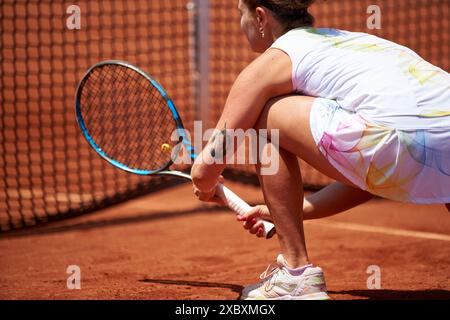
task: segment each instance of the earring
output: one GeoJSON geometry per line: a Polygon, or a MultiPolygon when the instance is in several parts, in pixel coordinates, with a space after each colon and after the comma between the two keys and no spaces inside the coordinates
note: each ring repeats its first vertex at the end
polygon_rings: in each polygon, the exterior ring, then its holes
{"type": "Polygon", "coordinates": [[[265,36],[264,30],[261,28],[260,27],[260,31],[259,29],[262,38],[266,37],[265,36]]]}

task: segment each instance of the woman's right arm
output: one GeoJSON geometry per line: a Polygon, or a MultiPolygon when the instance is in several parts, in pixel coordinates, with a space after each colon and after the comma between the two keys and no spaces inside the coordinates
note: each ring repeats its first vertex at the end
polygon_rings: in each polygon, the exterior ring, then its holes
{"type": "MultiPolygon", "coordinates": [[[[335,182],[313,194],[305,198],[303,204],[303,220],[310,220],[323,218],[335,215],[348,210],[361,204],[366,202],[374,197],[372,194],[366,191],[337,182],[335,182]]],[[[265,220],[271,221],[270,213],[266,205],[262,205],[256,206],[244,216],[238,216],[238,221],[244,221],[244,228],[248,230],[253,234],[257,234],[257,228],[251,228],[254,226],[254,222],[253,218],[261,218],[265,220]]]]}
{"type": "Polygon", "coordinates": [[[315,193],[305,198],[303,207],[304,213],[303,219],[306,220],[318,219],[328,217],[348,210],[368,201],[374,197],[371,193],[339,182],[334,182],[315,193]]]}

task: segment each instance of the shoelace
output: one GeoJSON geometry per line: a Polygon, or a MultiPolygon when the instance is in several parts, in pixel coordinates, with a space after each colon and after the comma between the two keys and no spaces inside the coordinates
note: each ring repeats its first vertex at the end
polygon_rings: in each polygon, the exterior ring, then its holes
{"type": "Polygon", "coordinates": [[[260,279],[263,280],[264,280],[270,277],[279,270],[281,266],[277,263],[279,262],[272,262],[262,274],[261,272],[260,279]]]}

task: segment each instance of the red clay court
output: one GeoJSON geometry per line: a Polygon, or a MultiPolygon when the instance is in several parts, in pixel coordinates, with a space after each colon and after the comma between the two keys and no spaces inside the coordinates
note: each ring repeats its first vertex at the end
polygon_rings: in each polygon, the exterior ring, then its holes
{"type": "MultiPolygon", "coordinates": [[[[255,282],[258,276],[275,257],[278,252],[278,244],[275,238],[270,240],[258,239],[247,234],[228,209],[201,204],[191,194],[189,185],[182,185],[99,212],[0,239],[1,264],[0,281],[0,299],[237,299],[242,286],[255,282]],[[67,290],[66,283],[68,276],[66,270],[69,265],[78,265],[81,270],[81,290],[67,290]]],[[[331,297],[335,299],[450,299],[450,215],[443,206],[420,206],[375,199],[362,206],[332,218],[307,222],[305,227],[310,260],[324,269],[331,297]],[[377,265],[381,270],[381,290],[367,289],[367,267],[377,265]]],[[[258,188],[234,183],[228,185],[250,203],[260,203],[263,198],[258,188]]]]}

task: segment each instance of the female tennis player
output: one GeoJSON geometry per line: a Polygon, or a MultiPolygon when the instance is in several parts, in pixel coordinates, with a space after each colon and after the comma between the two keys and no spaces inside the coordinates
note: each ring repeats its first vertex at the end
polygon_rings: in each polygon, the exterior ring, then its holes
{"type": "MultiPolygon", "coordinates": [[[[251,233],[262,237],[261,226],[253,219],[258,217],[273,221],[276,227],[281,250],[276,262],[263,273],[260,282],[243,290],[242,299],[328,299],[322,270],[312,265],[308,258],[304,237],[303,220],[325,217],[341,212],[369,200],[374,195],[398,201],[428,204],[435,203],[450,204],[450,74],[424,60],[410,49],[372,35],[332,29],[312,28],[314,20],[307,10],[313,1],[290,0],[240,0],[238,7],[241,14],[241,26],[253,50],[262,54],[242,71],[232,87],[216,129],[279,129],[279,169],[276,175],[264,175],[257,169],[266,205],[257,207],[240,219],[251,233]],[[304,202],[302,177],[297,158],[302,159],[337,182],[323,189],[304,202]]],[[[225,165],[203,161],[211,157],[217,145],[211,142],[204,149],[192,169],[194,192],[202,201],[215,201],[215,189],[225,165]]]]}

